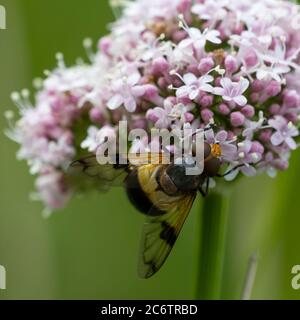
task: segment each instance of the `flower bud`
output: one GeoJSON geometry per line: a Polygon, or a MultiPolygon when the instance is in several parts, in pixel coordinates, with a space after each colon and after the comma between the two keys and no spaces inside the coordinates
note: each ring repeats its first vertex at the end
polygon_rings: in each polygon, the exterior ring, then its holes
{"type": "Polygon", "coordinates": [[[245,116],[240,112],[232,112],[230,116],[230,120],[232,125],[236,127],[243,125],[245,120],[245,116]]]}

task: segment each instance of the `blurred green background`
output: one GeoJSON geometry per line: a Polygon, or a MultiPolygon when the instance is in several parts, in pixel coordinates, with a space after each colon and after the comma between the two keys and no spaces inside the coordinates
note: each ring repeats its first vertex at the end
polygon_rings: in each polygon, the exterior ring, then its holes
{"type": "MultiPolygon", "coordinates": [[[[82,198],[73,199],[68,207],[46,219],[41,217],[42,204],[29,201],[28,195],[33,189],[33,178],[29,175],[26,163],[16,161],[15,156],[18,147],[1,133],[0,138],[1,167],[0,189],[0,265],[5,266],[7,273],[7,291],[0,291],[0,299],[192,299],[195,295],[199,243],[200,197],[196,202],[174,251],[161,271],[153,279],[142,280],[137,277],[136,266],[140,232],[143,219],[129,204],[122,189],[115,188],[108,194],[92,194],[82,198]]],[[[259,250],[258,270],[252,298],[261,299],[300,299],[300,292],[291,288],[291,267],[300,263],[300,214],[299,210],[300,200],[299,183],[300,179],[300,149],[293,154],[290,168],[287,172],[281,173],[277,179],[271,179],[265,176],[243,179],[235,186],[230,207],[226,247],[222,299],[236,299],[240,297],[249,255],[259,250]]],[[[12,91],[30,86],[33,78],[42,76],[44,69],[52,69],[55,65],[54,54],[59,51],[64,52],[67,64],[73,64],[78,56],[84,56],[82,41],[87,35],[96,40],[107,32],[106,25],[114,19],[106,0],[53,0],[49,1],[31,0],[1,0],[7,11],[7,30],[0,30],[0,112],[14,108],[9,97],[12,91]]],[[[1,132],[6,126],[6,120],[1,115],[0,120],[1,132]]]]}

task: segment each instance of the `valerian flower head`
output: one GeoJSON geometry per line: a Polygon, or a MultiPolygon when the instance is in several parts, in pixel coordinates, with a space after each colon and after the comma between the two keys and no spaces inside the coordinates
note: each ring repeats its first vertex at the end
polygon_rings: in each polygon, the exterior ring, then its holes
{"type": "MultiPolygon", "coordinates": [[[[66,68],[62,54],[57,54],[58,66],[54,71],[47,73],[45,80],[41,81],[34,102],[30,102],[28,90],[24,90],[19,94],[15,93],[11,96],[20,109],[20,119],[13,122],[12,113],[7,113],[10,125],[7,135],[21,145],[17,156],[27,161],[33,174],[37,175],[37,188],[41,198],[49,208],[57,208],[65,205],[77,187],[70,185],[66,169],[70,163],[85,151],[96,152],[106,138],[116,139],[120,135],[117,124],[122,120],[128,120],[129,129],[140,128],[148,130],[158,128],[178,131],[190,127],[194,133],[206,127],[204,139],[208,144],[220,144],[221,174],[232,170],[226,178],[231,181],[239,174],[250,176],[265,172],[274,177],[277,171],[287,169],[291,152],[298,147],[300,118],[300,67],[299,6],[288,1],[274,0],[251,1],[247,0],[204,0],[198,1],[176,0],[137,0],[127,1],[122,16],[110,26],[110,33],[99,41],[97,52],[92,52],[90,40],[85,42],[91,62],[66,68]]],[[[148,135],[128,145],[128,150],[147,149],[152,143],[159,151],[160,141],[148,141],[148,135]]]]}

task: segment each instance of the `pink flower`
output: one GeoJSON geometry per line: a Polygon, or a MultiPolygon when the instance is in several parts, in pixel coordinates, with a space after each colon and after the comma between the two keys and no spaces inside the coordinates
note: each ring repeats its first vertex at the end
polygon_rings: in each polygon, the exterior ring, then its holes
{"type": "Polygon", "coordinates": [[[156,107],[153,109],[148,110],[146,114],[147,119],[155,123],[155,127],[159,129],[168,128],[171,124],[171,119],[169,116],[169,114],[171,111],[172,106],[168,104],[164,103],[164,108],[158,107],[156,107]]]}
{"type": "Polygon", "coordinates": [[[57,209],[62,207],[66,205],[71,196],[71,192],[68,188],[63,174],[61,172],[54,169],[48,169],[47,171],[39,176],[36,181],[36,187],[39,193],[39,197],[45,202],[50,209],[57,209]]]}
{"type": "Polygon", "coordinates": [[[233,143],[237,140],[235,139],[229,140],[228,133],[224,130],[219,131],[216,135],[214,132],[212,129],[205,132],[205,137],[208,143],[213,144],[217,143],[220,145],[222,152],[222,159],[228,162],[235,160],[237,156],[237,148],[235,144],[233,143]]]}
{"type": "Polygon", "coordinates": [[[171,124],[181,127],[186,122],[191,122],[194,118],[190,111],[196,106],[193,104],[184,105],[183,103],[179,103],[174,105],[173,106],[170,100],[166,100],[164,104],[164,108],[156,107],[147,111],[146,116],[149,120],[155,123],[155,127],[159,129],[168,128],[171,124]]]}
{"type": "Polygon", "coordinates": [[[251,141],[247,140],[244,141],[239,143],[238,144],[238,148],[237,152],[238,156],[238,160],[236,162],[232,162],[230,166],[227,169],[228,171],[237,166],[238,165],[242,165],[235,170],[230,174],[225,177],[226,180],[230,181],[234,179],[238,174],[240,172],[247,176],[255,176],[256,174],[256,168],[253,166],[261,160],[261,155],[259,152],[255,152],[252,147],[253,145],[251,141]]]}
{"type": "Polygon", "coordinates": [[[112,140],[115,138],[116,134],[114,128],[110,126],[106,125],[107,126],[104,126],[100,129],[94,126],[90,126],[88,129],[88,135],[85,140],[81,143],[81,148],[84,149],[88,149],[89,152],[95,152],[102,143],[105,142],[108,137],[112,140]]]}
{"type": "Polygon", "coordinates": [[[219,95],[222,96],[223,100],[229,102],[233,101],[234,102],[240,106],[243,106],[247,104],[247,99],[243,95],[244,92],[248,89],[249,85],[249,81],[245,78],[241,78],[239,82],[232,82],[232,80],[228,78],[222,78],[220,83],[222,87],[216,87],[213,92],[215,95],[219,95]]]}
{"type": "Polygon", "coordinates": [[[122,77],[124,78],[114,80],[112,83],[112,89],[115,94],[111,98],[108,102],[107,105],[109,109],[114,110],[118,108],[123,104],[125,108],[128,112],[135,112],[137,105],[137,101],[136,103],[137,98],[142,96],[145,92],[145,88],[141,85],[137,85],[141,77],[139,73],[136,72],[128,76],[122,77]]]}
{"type": "Polygon", "coordinates": [[[177,98],[178,97],[188,96],[190,100],[192,100],[196,99],[199,95],[201,91],[204,92],[213,92],[213,87],[208,83],[211,83],[214,79],[212,76],[207,74],[199,78],[197,78],[194,74],[190,73],[186,74],[181,78],[185,85],[177,89],[176,94],[177,98]]]}
{"type": "Polygon", "coordinates": [[[180,22],[180,26],[187,32],[188,36],[188,38],[181,41],[179,45],[181,48],[185,48],[190,46],[192,45],[195,49],[202,50],[205,46],[207,41],[208,41],[215,44],[221,44],[221,39],[219,39],[220,33],[218,30],[209,30],[207,27],[202,33],[200,29],[192,27],[189,27],[183,19],[180,22]]]}
{"type": "Polygon", "coordinates": [[[294,150],[297,148],[297,144],[293,138],[299,135],[299,131],[298,130],[292,123],[287,121],[286,119],[281,116],[275,116],[275,118],[270,120],[269,121],[269,125],[277,131],[271,136],[271,142],[274,146],[278,146],[285,142],[288,146],[290,149],[294,150]]]}
{"type": "Polygon", "coordinates": [[[243,136],[247,138],[248,140],[252,140],[253,137],[255,132],[263,128],[264,122],[265,122],[265,118],[262,111],[259,112],[259,117],[258,121],[251,121],[247,120],[245,124],[246,129],[243,132],[243,136]]]}
{"type": "Polygon", "coordinates": [[[196,4],[192,7],[192,11],[193,13],[198,15],[200,19],[205,20],[211,20],[213,19],[218,20],[222,20],[226,16],[226,12],[227,12],[224,8],[225,1],[218,1],[218,3],[214,0],[206,0],[205,5],[202,3],[196,4]]]}
{"type": "Polygon", "coordinates": [[[219,31],[215,30],[211,30],[205,29],[202,34],[202,32],[198,29],[194,28],[189,28],[187,32],[188,32],[189,38],[182,41],[180,44],[181,47],[186,47],[192,44],[195,48],[200,49],[204,48],[207,41],[208,41],[215,44],[220,44],[221,40],[219,39],[220,33],[219,31]]]}

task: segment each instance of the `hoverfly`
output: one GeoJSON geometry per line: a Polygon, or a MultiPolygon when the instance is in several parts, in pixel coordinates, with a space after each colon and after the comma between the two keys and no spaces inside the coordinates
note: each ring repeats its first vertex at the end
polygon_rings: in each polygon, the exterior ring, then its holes
{"type": "Polygon", "coordinates": [[[161,267],[167,258],[177,239],[198,192],[204,197],[207,195],[209,186],[209,179],[216,176],[223,177],[219,172],[221,164],[220,158],[222,151],[219,144],[209,144],[204,142],[204,169],[201,175],[186,175],[186,167],[188,164],[183,163],[179,165],[172,162],[169,164],[163,164],[164,153],[150,153],[140,154],[134,165],[130,163],[125,165],[121,164],[109,165],[111,164],[100,165],[95,155],[89,155],[73,162],[70,167],[71,174],[78,173],[82,173],[96,180],[102,185],[110,186],[124,184],[128,198],[135,208],[146,216],[146,220],[143,227],[140,249],[138,268],[139,277],[148,278],[155,274],[161,267]],[[149,163],[139,165],[139,161],[142,163],[149,163]]]}

